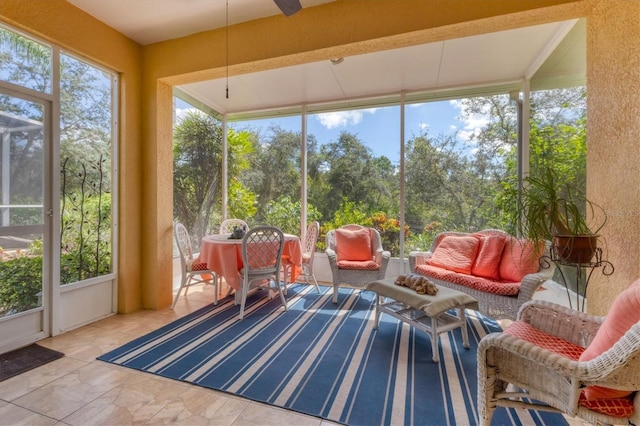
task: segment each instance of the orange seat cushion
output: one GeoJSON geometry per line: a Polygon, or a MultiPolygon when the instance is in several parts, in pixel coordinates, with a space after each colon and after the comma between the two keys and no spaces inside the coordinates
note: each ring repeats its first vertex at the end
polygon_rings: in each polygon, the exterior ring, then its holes
{"type": "MultiPolygon", "coordinates": [[[[599,356],[608,350],[635,324],[640,320],[640,279],[633,283],[624,291],[617,296],[613,303],[602,324],[599,328],[594,338],[581,356],[579,361],[589,361],[599,356]]],[[[595,386],[590,386],[585,389],[584,393],[587,400],[592,400],[606,398],[620,398],[628,396],[633,392],[606,388],[595,386]]]]}
{"type": "Polygon", "coordinates": [[[339,228],[335,230],[336,240],[336,253],[338,262],[346,260],[351,261],[369,261],[373,259],[370,231],[366,228],[355,230],[351,230],[339,228]]]}
{"type": "Polygon", "coordinates": [[[476,258],[479,246],[479,238],[469,235],[460,236],[452,235],[446,235],[437,246],[431,256],[426,262],[427,264],[456,272],[471,274],[472,266],[476,258]]]}
{"type": "Polygon", "coordinates": [[[584,350],[584,348],[567,341],[546,333],[538,329],[523,321],[515,321],[505,329],[504,333],[517,337],[520,339],[575,361],[579,359],[584,350]]]}
{"type": "Polygon", "coordinates": [[[338,261],[337,264],[340,269],[364,270],[378,270],[381,266],[373,260],[361,261],[354,261],[344,260],[342,261],[338,261]]]}
{"type": "Polygon", "coordinates": [[[416,265],[415,271],[424,276],[449,282],[471,288],[482,292],[505,296],[518,296],[521,283],[519,282],[512,283],[508,282],[497,281],[481,277],[456,272],[427,264],[416,265]]]}

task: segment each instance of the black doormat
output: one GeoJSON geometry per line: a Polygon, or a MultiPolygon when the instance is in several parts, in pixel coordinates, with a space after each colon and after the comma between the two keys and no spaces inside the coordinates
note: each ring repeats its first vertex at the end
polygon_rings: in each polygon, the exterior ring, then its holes
{"type": "Polygon", "coordinates": [[[64,356],[63,353],[35,344],[34,344],[2,354],[0,354],[0,381],[4,380],[55,360],[64,356]]]}

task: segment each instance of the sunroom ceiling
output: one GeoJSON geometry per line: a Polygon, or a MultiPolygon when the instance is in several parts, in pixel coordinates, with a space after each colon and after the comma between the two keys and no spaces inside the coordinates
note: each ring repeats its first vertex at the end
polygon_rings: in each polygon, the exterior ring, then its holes
{"type": "Polygon", "coordinates": [[[341,104],[366,106],[374,98],[390,98],[404,91],[412,99],[431,98],[442,92],[455,91],[457,96],[466,90],[470,94],[493,90],[518,90],[526,78],[532,79],[540,87],[550,87],[584,81],[586,65],[584,30],[577,21],[554,23],[432,43],[344,58],[342,63],[335,65],[329,60],[249,74],[229,77],[229,99],[225,98],[226,79],[211,80],[180,86],[181,91],[218,112],[234,116],[244,116],[247,112],[268,110],[271,114],[284,113],[303,104],[314,105],[329,103],[334,107],[341,104]]]}
{"type": "MultiPolygon", "coordinates": [[[[176,92],[201,106],[226,115],[231,119],[251,116],[284,114],[299,111],[301,105],[308,105],[309,110],[329,108],[356,108],[395,100],[402,91],[410,101],[453,96],[463,97],[487,92],[519,90],[526,79],[531,79],[531,88],[548,88],[584,84],[586,71],[586,33],[584,20],[558,22],[348,57],[335,66],[328,60],[231,77],[200,82],[179,86],[176,92]],[[226,99],[227,84],[230,95],[226,99]]],[[[139,42],[145,44],[222,26],[225,0],[191,0],[189,8],[184,7],[183,0],[112,0],[99,2],[94,0],[67,0],[139,42]],[[202,15],[219,17],[206,22],[201,19],[202,15]],[[128,13],[122,14],[122,7],[126,2],[128,13]],[[130,13],[132,8],[139,8],[138,13],[130,13]]],[[[231,4],[229,22],[235,23],[276,14],[280,12],[271,0],[234,0],[231,4]]],[[[303,7],[313,7],[333,0],[302,0],[303,7]]]]}

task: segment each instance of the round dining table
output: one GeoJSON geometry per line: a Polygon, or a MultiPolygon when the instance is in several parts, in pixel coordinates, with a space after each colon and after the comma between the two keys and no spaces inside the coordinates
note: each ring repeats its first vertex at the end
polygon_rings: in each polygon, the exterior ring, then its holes
{"type": "MultiPolygon", "coordinates": [[[[243,268],[242,251],[242,239],[230,239],[230,234],[214,234],[202,237],[199,256],[198,260],[207,264],[208,269],[214,271],[220,276],[224,278],[228,285],[237,291],[239,280],[239,270],[243,268]]],[[[302,259],[302,252],[301,243],[299,237],[295,235],[284,233],[285,238],[282,259],[282,263],[286,262],[290,267],[286,269],[289,271],[288,276],[283,278],[290,283],[294,283],[301,271],[302,259]]]]}

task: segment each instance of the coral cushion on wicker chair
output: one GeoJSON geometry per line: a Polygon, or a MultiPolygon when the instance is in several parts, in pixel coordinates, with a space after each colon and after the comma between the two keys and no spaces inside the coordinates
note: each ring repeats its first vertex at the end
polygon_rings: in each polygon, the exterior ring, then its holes
{"type": "Polygon", "coordinates": [[[523,321],[516,321],[505,329],[504,333],[517,337],[530,343],[575,361],[579,359],[584,350],[584,348],[567,341],[546,333],[538,329],[523,321]]]}
{"type": "MultiPolygon", "coordinates": [[[[583,347],[577,345],[541,331],[523,321],[516,321],[505,329],[504,333],[517,337],[530,343],[575,361],[578,360],[585,350],[583,347]]],[[[588,400],[585,395],[586,388],[580,395],[579,404],[589,409],[599,413],[615,417],[624,418],[629,417],[633,412],[634,408],[631,399],[626,397],[607,397],[606,399],[588,400]]]]}
{"type": "Polygon", "coordinates": [[[479,246],[478,253],[472,267],[471,275],[487,278],[498,281],[500,280],[499,268],[502,255],[505,244],[505,239],[503,235],[478,235],[479,241],[479,246]]]}
{"type": "Polygon", "coordinates": [[[427,260],[427,264],[443,268],[451,271],[471,274],[471,270],[477,254],[479,245],[479,238],[472,236],[456,236],[450,235],[443,238],[441,242],[436,247],[431,257],[427,260]]]}
{"type": "Polygon", "coordinates": [[[620,398],[612,398],[592,400],[587,400],[583,391],[580,396],[579,401],[579,405],[602,414],[620,418],[627,418],[633,414],[634,410],[633,402],[630,397],[620,398]]]}
{"type": "Polygon", "coordinates": [[[342,269],[365,270],[376,270],[380,268],[379,264],[372,260],[362,261],[354,261],[345,260],[337,262],[338,267],[342,269]]]}
{"type": "Polygon", "coordinates": [[[207,270],[208,266],[206,262],[202,262],[197,258],[190,261],[192,262],[187,262],[187,270],[193,271],[202,270],[207,270]]]}
{"type": "Polygon", "coordinates": [[[508,238],[505,242],[504,250],[502,256],[499,269],[501,279],[505,281],[518,282],[525,276],[532,273],[536,273],[539,269],[538,259],[543,254],[543,245],[538,246],[530,241],[519,240],[514,238],[508,238]]]}
{"type": "MultiPolygon", "coordinates": [[[[624,291],[617,296],[613,303],[602,324],[599,328],[593,340],[580,357],[580,361],[589,361],[597,357],[609,349],[635,324],[640,320],[640,279],[633,283],[624,291]]],[[[595,386],[590,386],[585,389],[584,393],[587,400],[607,398],[619,398],[627,396],[631,394],[631,392],[606,388],[595,386]]]]}
{"type": "Polygon", "coordinates": [[[368,261],[372,260],[372,253],[371,238],[369,230],[365,228],[357,230],[340,229],[335,230],[336,242],[336,253],[338,262],[343,260],[354,261],[368,261]]]}

